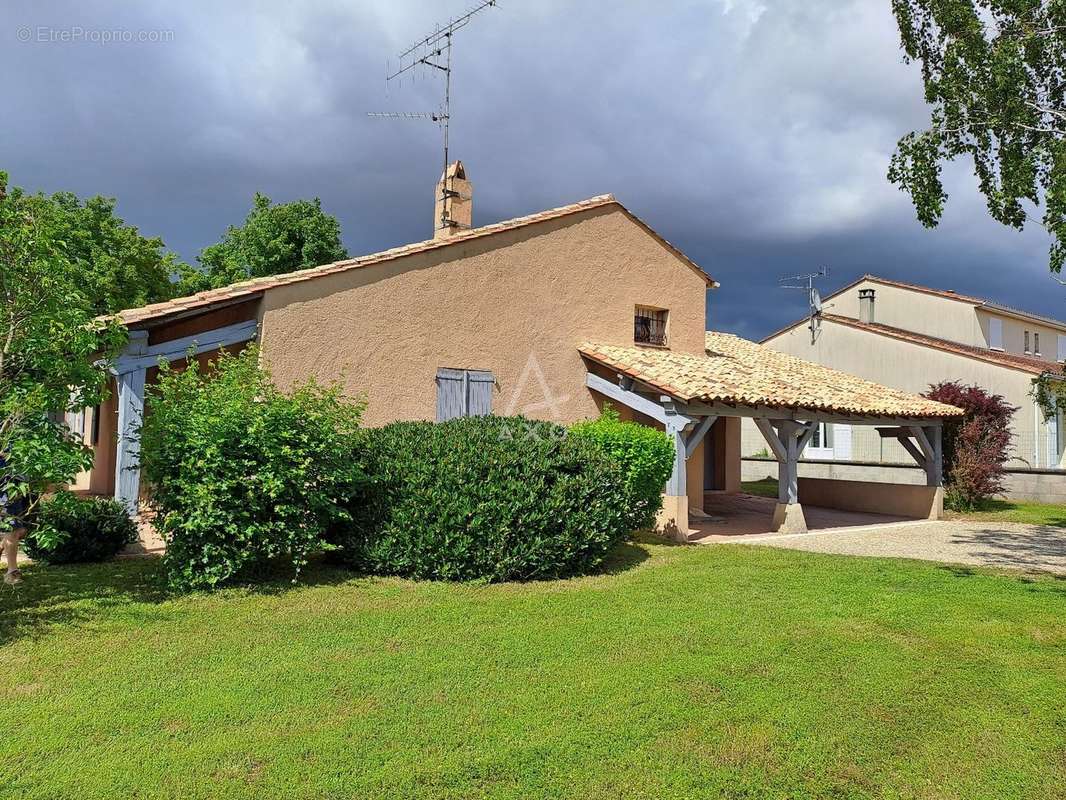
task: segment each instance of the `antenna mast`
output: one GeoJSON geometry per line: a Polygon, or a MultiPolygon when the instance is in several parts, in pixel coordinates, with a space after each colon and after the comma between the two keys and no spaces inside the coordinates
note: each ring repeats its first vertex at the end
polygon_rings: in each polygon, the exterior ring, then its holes
{"type": "Polygon", "coordinates": [[[808,327],[811,333],[811,345],[815,344],[820,331],[822,304],[820,295],[814,284],[815,279],[827,277],[830,271],[828,267],[822,267],[818,272],[809,274],[786,276],[779,279],[780,288],[804,290],[808,293],[809,311],[808,327]]]}
{"type": "MultiPolygon", "coordinates": [[[[368,116],[380,118],[429,119],[441,126],[443,134],[443,174],[445,178],[443,192],[447,195],[447,171],[449,163],[449,135],[452,62],[451,58],[453,34],[468,24],[475,15],[486,9],[497,5],[498,0],[484,0],[459,17],[451,20],[442,28],[439,24],[433,32],[418,41],[398,56],[398,64],[393,71],[386,65],[386,85],[398,80],[418,67],[429,67],[444,73],[444,97],[440,110],[435,113],[407,112],[369,112],[368,116]]],[[[446,228],[452,223],[448,218],[449,206],[444,202],[441,223],[446,228]]]]}

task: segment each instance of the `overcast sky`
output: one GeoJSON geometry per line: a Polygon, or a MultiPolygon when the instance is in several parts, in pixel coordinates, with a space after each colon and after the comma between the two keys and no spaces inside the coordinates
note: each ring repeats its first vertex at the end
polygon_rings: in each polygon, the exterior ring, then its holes
{"type": "MultiPolygon", "coordinates": [[[[888,0],[714,0],[661,2],[502,0],[454,37],[452,154],[463,159],[474,186],[474,222],[486,224],[609,191],[722,283],[708,303],[710,327],[757,338],[806,312],[803,294],[776,288],[780,276],[831,267],[824,293],[866,272],[970,293],[1062,318],[1066,291],[1048,277],[1045,239],[1040,230],[1019,234],[988,220],[968,163],[948,170],[950,200],[943,225],[929,232],[916,223],[910,201],[884,178],[896,139],[927,121],[917,67],[903,64],[888,0]]],[[[317,196],[340,221],[345,245],[354,256],[431,236],[433,187],[440,170],[440,135],[431,122],[368,119],[366,111],[435,111],[442,91],[437,76],[386,88],[385,62],[471,0],[364,0],[163,2],[7,0],[0,12],[1,168],[26,189],[115,196],[121,216],[189,260],[247,214],[255,190],[281,201],[317,196]]]]}

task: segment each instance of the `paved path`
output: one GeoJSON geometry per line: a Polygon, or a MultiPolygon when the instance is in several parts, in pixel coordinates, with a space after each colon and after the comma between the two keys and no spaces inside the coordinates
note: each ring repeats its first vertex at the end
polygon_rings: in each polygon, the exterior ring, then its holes
{"type": "Polygon", "coordinates": [[[755,544],[809,551],[850,555],[901,557],[950,563],[1066,574],[1066,529],[1016,523],[956,521],[908,522],[787,535],[767,534],[730,538],[731,543],[755,544]]]}

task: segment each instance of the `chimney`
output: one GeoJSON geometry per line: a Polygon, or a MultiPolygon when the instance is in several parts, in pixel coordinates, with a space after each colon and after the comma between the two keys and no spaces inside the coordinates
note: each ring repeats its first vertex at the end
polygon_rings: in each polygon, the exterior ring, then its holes
{"type": "Polygon", "coordinates": [[[875,289],[859,289],[859,318],[862,323],[875,323],[875,289]]]}
{"type": "Polygon", "coordinates": [[[472,227],[472,186],[466,177],[465,168],[460,160],[448,165],[437,185],[434,219],[434,239],[447,238],[472,227]]]}

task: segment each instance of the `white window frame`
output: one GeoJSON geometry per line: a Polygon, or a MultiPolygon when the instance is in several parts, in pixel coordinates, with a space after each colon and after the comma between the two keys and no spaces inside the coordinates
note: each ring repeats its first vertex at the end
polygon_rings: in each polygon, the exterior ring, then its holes
{"type": "Polygon", "coordinates": [[[1041,355],[1040,344],[1039,332],[1033,331],[1033,347],[1034,355],[1039,356],[1041,355]]]}
{"type": "Polygon", "coordinates": [[[816,434],[804,450],[803,457],[807,459],[830,460],[834,459],[833,438],[833,423],[819,422],[816,434]]]}
{"type": "Polygon", "coordinates": [[[1057,361],[1066,361],[1066,335],[1058,334],[1057,337],[1057,361]]]}

